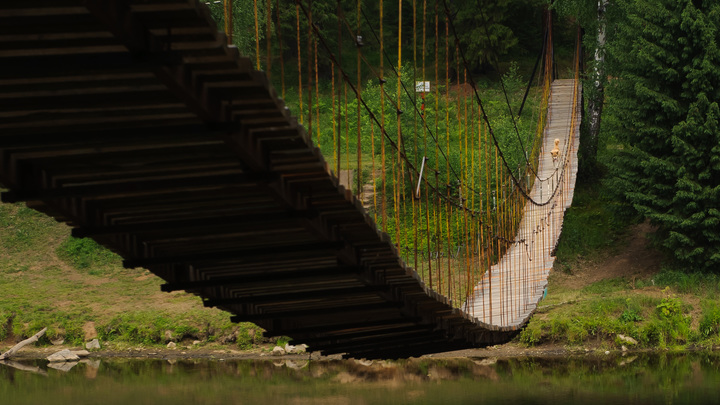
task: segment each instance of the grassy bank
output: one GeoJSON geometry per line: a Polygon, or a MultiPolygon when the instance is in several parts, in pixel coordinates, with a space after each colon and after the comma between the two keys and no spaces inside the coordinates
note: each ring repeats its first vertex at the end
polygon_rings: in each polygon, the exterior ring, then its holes
{"type": "Polygon", "coordinates": [[[695,273],[671,267],[662,258],[664,254],[652,247],[653,228],[644,223],[637,223],[622,217],[619,210],[613,209],[613,202],[602,197],[609,194],[599,184],[578,187],[573,207],[567,212],[562,238],[557,250],[557,263],[550,278],[547,298],[540,305],[538,312],[518,337],[519,342],[532,346],[548,343],[609,349],[621,347],[647,349],[677,349],[720,346],[720,277],[716,274],[695,273]],[[618,335],[630,337],[638,343],[622,339],[618,335]]]}
{"type": "MultiPolygon", "coordinates": [[[[198,297],[183,292],[161,293],[159,286],[163,281],[144,269],[123,269],[118,257],[89,240],[70,238],[68,227],[19,204],[0,204],[0,341],[7,347],[47,326],[49,331],[40,343],[47,345],[62,340],[71,345],[80,345],[94,332],[104,344],[159,346],[175,340],[189,346],[197,339],[204,346],[218,344],[241,350],[263,347],[262,330],[250,323],[232,324],[228,313],[204,307],[198,297]]],[[[601,185],[578,186],[573,205],[568,211],[547,296],[528,325],[517,337],[517,341],[528,346],[539,346],[547,343],[572,347],[662,349],[720,346],[720,276],[674,269],[663,263],[662,253],[651,246],[653,227],[621,214],[601,185]],[[636,343],[621,339],[620,334],[634,339],[636,343]]]]}
{"type": "Polygon", "coordinates": [[[68,227],[44,215],[18,204],[1,204],[0,209],[0,341],[10,344],[35,333],[46,325],[49,331],[40,343],[63,340],[68,344],[79,345],[95,332],[102,342],[150,345],[163,345],[171,341],[180,342],[225,343],[241,349],[249,349],[262,342],[261,330],[251,323],[232,324],[228,313],[203,307],[200,298],[183,292],[161,293],[159,286],[163,281],[144,269],[123,269],[120,258],[88,239],[77,239],[70,237],[68,227]]]}

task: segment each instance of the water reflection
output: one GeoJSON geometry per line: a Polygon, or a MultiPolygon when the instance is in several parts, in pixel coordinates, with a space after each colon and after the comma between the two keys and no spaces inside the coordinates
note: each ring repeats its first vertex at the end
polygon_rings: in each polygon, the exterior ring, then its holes
{"type": "Polygon", "coordinates": [[[152,404],[163,403],[186,404],[245,404],[268,403],[295,404],[350,404],[401,403],[424,404],[447,403],[542,403],[567,404],[624,403],[647,404],[717,403],[720,399],[717,387],[720,377],[719,354],[682,354],[636,355],[621,357],[550,359],[414,359],[391,361],[275,359],[271,360],[108,360],[90,359],[77,363],[49,364],[45,361],[0,363],[0,404],[35,404],[43,402],[57,404],[152,404]]]}

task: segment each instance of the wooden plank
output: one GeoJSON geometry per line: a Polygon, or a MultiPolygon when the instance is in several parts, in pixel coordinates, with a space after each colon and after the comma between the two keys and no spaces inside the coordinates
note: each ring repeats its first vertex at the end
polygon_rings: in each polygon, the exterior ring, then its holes
{"type": "Polygon", "coordinates": [[[326,243],[310,243],[298,245],[284,246],[280,245],[270,247],[237,249],[230,251],[202,253],[186,255],[166,256],[130,259],[123,260],[123,266],[127,268],[145,267],[162,264],[199,262],[231,260],[235,260],[239,262],[255,262],[259,260],[267,260],[268,256],[272,256],[281,254],[284,256],[299,256],[318,255],[321,253],[327,254],[336,251],[344,246],[344,242],[326,243]]]}
{"type": "Polygon", "coordinates": [[[284,223],[290,220],[315,217],[318,213],[313,210],[299,210],[297,211],[274,211],[266,213],[255,213],[250,215],[228,216],[217,217],[207,216],[189,220],[173,221],[154,220],[146,222],[98,227],[90,227],[76,228],[72,229],[72,236],[80,238],[92,236],[122,234],[126,233],[139,234],[158,232],[166,232],[181,231],[192,232],[198,228],[202,228],[222,226],[232,226],[240,229],[260,224],[270,224],[274,222],[284,223]]]}
{"type": "MultiPolygon", "coordinates": [[[[293,291],[270,294],[260,294],[233,296],[226,298],[218,298],[202,301],[206,307],[213,307],[240,304],[250,304],[259,305],[271,303],[273,304],[302,301],[316,301],[331,300],[339,298],[347,299],[356,296],[375,295],[390,291],[390,286],[357,286],[359,287],[339,288],[331,288],[315,289],[304,291],[293,291]]],[[[223,284],[217,284],[214,287],[226,286],[223,284]]],[[[192,287],[188,290],[193,290],[200,287],[192,287]]],[[[205,286],[201,288],[209,288],[205,286]]]]}
{"type": "Polygon", "coordinates": [[[576,157],[579,131],[575,128],[570,127],[572,111],[578,106],[573,104],[574,80],[556,80],[551,88],[550,119],[546,127],[537,175],[548,182],[543,191],[542,181],[536,181],[530,194],[533,199],[547,205],[539,206],[528,203],[525,208],[523,218],[518,228],[516,240],[530,243],[530,250],[526,250],[525,243],[513,243],[502,259],[486,273],[476,287],[472,297],[465,305],[467,311],[482,322],[500,327],[517,328],[524,324],[542,297],[554,258],[551,253],[560,235],[563,213],[572,200],[566,195],[575,178],[576,166],[572,167],[570,177],[561,179],[555,164],[549,154],[555,138],[559,138],[563,146],[569,144],[574,145],[567,152],[574,161],[576,157]],[[562,193],[553,194],[552,187],[563,186],[562,193]],[[561,199],[565,201],[564,205],[557,203],[561,199]]]}
{"type": "Polygon", "coordinates": [[[291,311],[286,311],[274,313],[241,314],[231,317],[231,322],[252,322],[267,319],[274,319],[312,317],[320,317],[330,315],[339,315],[343,317],[348,317],[357,312],[366,314],[376,311],[386,311],[390,310],[395,312],[403,306],[403,303],[393,302],[380,302],[382,303],[353,305],[333,305],[328,307],[291,311]]]}
{"type": "Polygon", "coordinates": [[[274,281],[290,279],[295,280],[300,280],[310,278],[320,278],[328,276],[358,274],[362,269],[356,266],[334,266],[323,268],[281,271],[268,271],[260,273],[254,273],[244,274],[239,272],[231,277],[223,277],[204,280],[180,281],[161,285],[161,290],[167,292],[191,289],[250,284],[257,283],[270,283],[274,281]]]}
{"type": "Polygon", "coordinates": [[[185,177],[170,179],[151,180],[142,182],[136,181],[123,183],[78,185],[52,189],[48,189],[9,191],[0,194],[2,201],[11,203],[23,201],[59,199],[68,197],[99,198],[113,196],[118,196],[160,194],[169,192],[199,190],[221,187],[229,184],[233,185],[254,184],[269,181],[270,177],[260,174],[244,174],[237,170],[235,174],[211,175],[205,174],[192,177],[185,177]]]}

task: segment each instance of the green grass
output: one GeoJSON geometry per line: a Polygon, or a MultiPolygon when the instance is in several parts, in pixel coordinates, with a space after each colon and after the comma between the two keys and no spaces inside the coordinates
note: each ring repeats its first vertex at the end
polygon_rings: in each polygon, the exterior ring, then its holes
{"type": "Polygon", "coordinates": [[[234,324],[229,321],[230,314],[216,309],[205,308],[198,297],[185,293],[160,293],[161,279],[142,269],[126,269],[122,267],[121,258],[89,239],[76,239],[69,236],[69,228],[40,213],[18,204],[0,204],[0,315],[0,340],[8,344],[34,334],[45,326],[49,328],[41,344],[62,338],[68,344],[81,345],[85,339],[83,328],[88,322],[94,322],[97,333],[102,340],[126,344],[161,345],[167,343],[166,332],[176,341],[187,340],[230,343],[242,349],[252,348],[262,340],[262,330],[251,323],[234,324]]]}
{"type": "Polygon", "coordinates": [[[655,276],[651,281],[655,284],[662,287],[671,287],[675,290],[682,293],[689,293],[701,296],[707,295],[710,296],[717,296],[720,292],[720,275],[712,273],[694,272],[686,272],[676,269],[667,268],[655,276]]]}
{"type": "Polygon", "coordinates": [[[619,333],[634,338],[640,348],[652,348],[709,347],[720,342],[720,300],[708,300],[704,303],[697,328],[693,326],[693,307],[668,291],[669,295],[659,300],[646,299],[640,294],[629,295],[621,291],[616,291],[610,296],[604,297],[592,294],[583,301],[555,309],[534,318],[518,337],[518,341],[527,345],[535,345],[548,342],[576,345],[597,343],[605,347],[633,346],[631,344],[618,338],[619,333]]]}
{"type": "MultiPolygon", "coordinates": [[[[87,238],[78,239],[73,237],[68,237],[56,249],[57,256],[74,267],[79,270],[94,268],[95,275],[100,274],[97,268],[106,268],[113,265],[117,266],[120,258],[91,239],[87,238]]],[[[90,273],[93,274],[93,269],[90,273]]]]}
{"type": "Polygon", "coordinates": [[[583,293],[596,294],[605,294],[628,289],[630,283],[627,279],[620,277],[622,278],[604,279],[584,287],[582,290],[583,293]]]}

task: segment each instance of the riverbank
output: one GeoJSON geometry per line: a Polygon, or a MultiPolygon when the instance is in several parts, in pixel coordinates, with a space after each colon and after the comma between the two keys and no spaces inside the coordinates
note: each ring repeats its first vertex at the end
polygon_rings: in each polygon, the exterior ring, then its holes
{"type": "Polygon", "coordinates": [[[62,404],[96,404],[101,397],[104,404],[210,404],[261,403],[286,404],[388,404],[409,403],[428,404],[493,402],[506,403],[551,403],[555,404],[646,403],[700,404],[717,402],[718,353],[656,353],[619,356],[614,355],[542,358],[430,358],[371,361],[322,359],[315,361],[288,358],[220,359],[89,358],[79,362],[58,364],[31,360],[0,366],[0,392],[5,402],[20,405],[47,402],[62,404]]]}
{"type": "MultiPolygon", "coordinates": [[[[39,343],[38,357],[59,347],[82,347],[87,340],[99,338],[106,356],[199,356],[205,358],[212,356],[265,356],[277,345],[284,346],[288,339],[265,339],[259,327],[250,323],[232,324],[228,313],[204,307],[199,297],[182,292],[164,293],[160,291],[161,280],[144,269],[123,269],[120,258],[88,240],[71,238],[67,227],[18,204],[1,204],[0,212],[0,352],[47,326],[49,330],[39,343]],[[176,349],[168,350],[167,344],[176,345],[176,349]]],[[[463,352],[460,356],[481,357],[509,356],[514,357],[576,353],[633,350],[679,350],[712,349],[720,346],[720,278],[712,274],[689,274],[664,268],[661,254],[650,242],[654,229],[645,222],[628,226],[614,218],[594,189],[579,187],[573,207],[569,210],[555,268],[551,273],[547,295],[525,329],[508,345],[463,352]]]]}
{"type": "MultiPolygon", "coordinates": [[[[485,348],[470,349],[448,352],[428,354],[421,357],[428,359],[456,359],[463,358],[496,360],[507,359],[540,358],[573,358],[586,357],[590,358],[623,357],[643,354],[712,352],[720,352],[720,345],[704,347],[689,347],[681,349],[636,348],[623,350],[603,347],[594,344],[583,346],[569,346],[562,344],[546,343],[531,347],[515,341],[485,348]]],[[[273,360],[277,359],[288,360],[340,360],[342,355],[323,356],[314,352],[277,355],[272,352],[273,345],[265,345],[249,350],[238,350],[227,346],[217,345],[206,347],[181,347],[174,349],[159,347],[133,347],[109,344],[106,348],[91,351],[88,357],[98,359],[143,359],[178,360],[273,360]]],[[[12,361],[41,360],[63,349],[81,350],[80,347],[62,345],[52,346],[27,347],[13,357],[12,361]]]]}
{"type": "Polygon", "coordinates": [[[560,344],[570,349],[609,350],[711,350],[720,346],[720,278],[717,274],[693,272],[675,268],[653,241],[656,230],[648,222],[634,223],[622,218],[602,187],[585,185],[578,188],[573,205],[566,214],[564,229],[557,251],[558,259],[550,276],[547,295],[528,324],[515,340],[529,346],[548,344],[560,344]]]}

